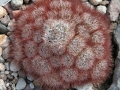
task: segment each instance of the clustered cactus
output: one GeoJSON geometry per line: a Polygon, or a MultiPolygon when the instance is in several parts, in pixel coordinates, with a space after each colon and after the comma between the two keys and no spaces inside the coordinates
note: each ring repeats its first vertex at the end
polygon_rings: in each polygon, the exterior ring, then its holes
{"type": "Polygon", "coordinates": [[[9,50],[9,55],[8,59],[10,59],[17,64],[22,67],[26,74],[34,77],[42,82],[44,86],[48,90],[57,88],[57,90],[61,88],[66,88],[73,87],[81,85],[88,83],[99,84],[103,82],[108,76],[111,70],[112,63],[111,54],[111,46],[109,26],[109,21],[107,17],[94,9],[92,9],[82,3],[81,0],[38,0],[26,8],[26,10],[22,11],[14,17],[15,19],[14,31],[10,36],[11,42],[9,50]]]}

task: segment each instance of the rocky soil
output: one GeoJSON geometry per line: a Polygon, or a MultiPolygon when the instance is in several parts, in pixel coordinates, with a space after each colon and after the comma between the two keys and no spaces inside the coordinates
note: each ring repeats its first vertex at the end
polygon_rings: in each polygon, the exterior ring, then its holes
{"type": "MultiPolygon", "coordinates": [[[[37,84],[30,76],[26,76],[20,69],[20,68],[13,64],[13,63],[6,59],[7,57],[7,46],[8,46],[10,42],[9,38],[9,34],[12,33],[12,29],[11,27],[13,24],[14,20],[13,16],[15,12],[16,13],[20,11],[18,10],[24,10],[26,6],[35,1],[36,0],[0,0],[0,90],[42,90],[37,84]]],[[[111,23],[110,28],[111,30],[112,50],[111,50],[113,54],[112,56],[114,61],[114,66],[113,71],[110,76],[106,81],[106,82],[101,85],[95,86],[92,84],[91,83],[83,86],[81,87],[76,87],[72,90],[120,90],[120,14],[120,0],[81,0],[87,5],[91,7],[89,8],[95,8],[100,12],[107,15],[110,19],[111,23]]]]}

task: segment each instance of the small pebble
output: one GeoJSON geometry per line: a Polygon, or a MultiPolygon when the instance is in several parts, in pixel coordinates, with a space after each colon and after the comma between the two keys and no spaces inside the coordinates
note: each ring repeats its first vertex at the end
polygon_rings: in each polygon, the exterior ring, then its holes
{"type": "Polygon", "coordinates": [[[10,83],[6,83],[6,87],[9,87],[10,85],[10,83]]]}
{"type": "Polygon", "coordinates": [[[19,89],[24,89],[26,85],[26,83],[24,79],[23,78],[19,78],[18,83],[16,85],[16,89],[21,90],[19,89]]]}
{"type": "Polygon", "coordinates": [[[7,76],[3,73],[0,74],[0,79],[4,80],[4,82],[7,78],[7,76]]]}
{"type": "Polygon", "coordinates": [[[7,71],[8,70],[10,69],[9,62],[6,62],[4,63],[7,71]]]}
{"type": "Polygon", "coordinates": [[[99,5],[98,7],[97,5],[97,10],[102,13],[105,14],[107,9],[106,6],[99,5]]]}
{"type": "Polygon", "coordinates": [[[104,6],[109,4],[109,1],[103,1],[99,3],[101,4],[99,5],[104,5],[104,6]]]}
{"type": "Polygon", "coordinates": [[[89,0],[91,4],[96,5],[97,5],[103,0],[89,0]]]}
{"type": "Polygon", "coordinates": [[[10,21],[10,19],[9,15],[5,15],[4,17],[0,19],[1,23],[7,26],[10,21]]]}
{"type": "Polygon", "coordinates": [[[6,44],[7,40],[8,37],[4,34],[1,34],[0,37],[0,47],[2,47],[6,44]]]}
{"type": "Polygon", "coordinates": [[[19,69],[21,68],[12,61],[10,64],[10,70],[14,72],[21,70],[19,69]]]}
{"type": "Polygon", "coordinates": [[[23,2],[23,0],[11,0],[11,5],[13,9],[18,9],[22,6],[23,2]]]}
{"type": "Polygon", "coordinates": [[[14,76],[13,76],[9,74],[8,73],[7,77],[9,80],[13,80],[14,78],[14,76]]]}
{"type": "Polygon", "coordinates": [[[0,24],[0,33],[2,34],[6,34],[8,31],[7,27],[3,24],[1,22],[0,24]]]}
{"type": "Polygon", "coordinates": [[[16,84],[18,81],[17,77],[16,79],[15,77],[12,82],[14,84],[16,84]]]}
{"type": "Polygon", "coordinates": [[[0,71],[3,72],[5,71],[5,65],[2,63],[0,63],[0,71]]]}
{"type": "Polygon", "coordinates": [[[15,84],[12,84],[12,90],[16,90],[15,84]]]}
{"type": "Polygon", "coordinates": [[[5,74],[9,74],[9,71],[5,71],[5,74]]]}
{"type": "Polygon", "coordinates": [[[10,74],[15,77],[16,79],[18,75],[18,73],[14,73],[16,72],[10,74]]]}
{"type": "Polygon", "coordinates": [[[5,61],[0,55],[0,63],[4,63],[5,61]]]}
{"type": "Polygon", "coordinates": [[[6,10],[2,7],[0,5],[0,19],[7,14],[6,10]]]}
{"type": "Polygon", "coordinates": [[[2,48],[0,46],[0,57],[2,54],[2,48]]]}
{"type": "Polygon", "coordinates": [[[15,20],[13,19],[14,20],[10,20],[10,22],[8,24],[7,28],[9,31],[13,31],[13,27],[15,20]]]}
{"type": "Polygon", "coordinates": [[[5,84],[3,80],[1,78],[0,80],[0,90],[6,90],[5,84]]]}
{"type": "Polygon", "coordinates": [[[8,59],[9,55],[9,47],[8,47],[4,49],[3,48],[3,52],[2,56],[4,59],[8,59]]]}
{"type": "Polygon", "coordinates": [[[29,84],[31,89],[34,89],[34,85],[35,84],[31,83],[29,84]]]}

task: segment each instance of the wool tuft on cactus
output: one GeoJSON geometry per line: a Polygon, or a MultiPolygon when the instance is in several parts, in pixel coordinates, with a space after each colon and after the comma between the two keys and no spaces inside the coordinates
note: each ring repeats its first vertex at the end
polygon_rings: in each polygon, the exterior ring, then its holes
{"type": "Polygon", "coordinates": [[[107,16],[83,4],[81,0],[37,0],[37,1],[28,6],[25,10],[14,16],[15,22],[13,28],[14,29],[10,36],[11,42],[9,48],[9,55],[8,59],[10,59],[22,69],[27,75],[31,76],[36,79],[43,83],[43,88],[47,88],[44,90],[62,90],[61,88],[67,89],[73,87],[83,85],[88,83],[92,83],[96,85],[102,83],[106,80],[111,70],[112,65],[111,50],[110,32],[109,27],[109,20],[107,16]]]}

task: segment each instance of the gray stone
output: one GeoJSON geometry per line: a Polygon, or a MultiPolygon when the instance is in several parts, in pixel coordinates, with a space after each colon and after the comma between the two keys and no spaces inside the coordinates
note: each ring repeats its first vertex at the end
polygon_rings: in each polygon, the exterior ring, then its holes
{"type": "Polygon", "coordinates": [[[11,0],[11,5],[13,9],[18,9],[22,6],[23,2],[23,0],[11,0]]]}
{"type": "Polygon", "coordinates": [[[9,47],[5,48],[3,51],[3,55],[2,55],[4,59],[8,59],[9,55],[9,47]]]}
{"type": "Polygon", "coordinates": [[[5,34],[9,31],[8,30],[6,26],[1,23],[0,24],[0,33],[5,34]]]}
{"type": "Polygon", "coordinates": [[[0,90],[6,90],[5,84],[3,80],[1,78],[0,80],[0,90]]]}
{"type": "Polygon", "coordinates": [[[4,63],[7,71],[8,69],[9,71],[10,67],[9,62],[6,62],[4,63]]]}
{"type": "Polygon", "coordinates": [[[16,89],[19,90],[24,89],[26,85],[26,83],[24,79],[23,78],[19,78],[18,82],[16,86],[16,89]]]}

